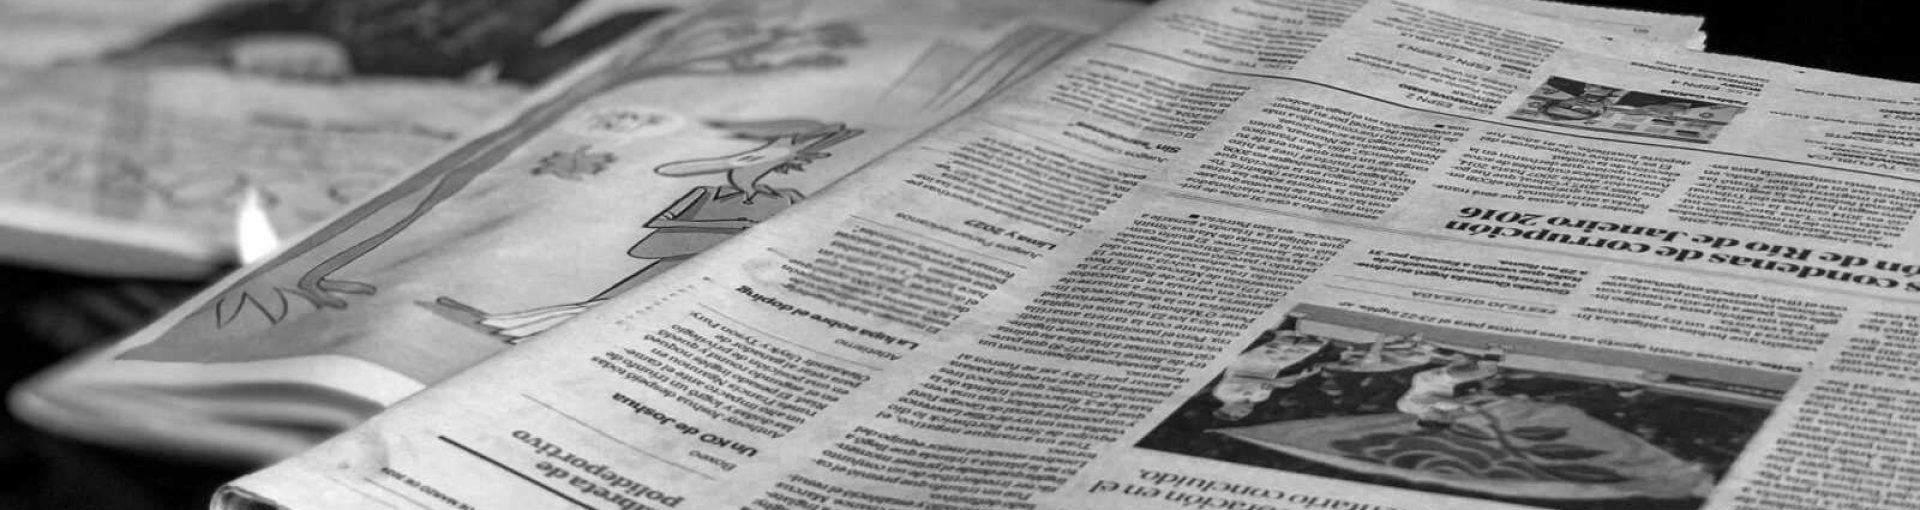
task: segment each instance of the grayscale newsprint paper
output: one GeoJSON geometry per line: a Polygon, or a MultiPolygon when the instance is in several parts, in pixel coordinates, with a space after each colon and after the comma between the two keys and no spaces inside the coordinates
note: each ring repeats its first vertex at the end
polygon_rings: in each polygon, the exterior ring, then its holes
{"type": "MultiPolygon", "coordinates": [[[[240,64],[231,54],[252,52],[265,30],[367,3],[221,3],[141,42],[98,51],[118,67],[57,66],[25,74],[13,103],[34,118],[5,117],[38,140],[0,166],[59,181],[22,194],[40,202],[128,212],[133,232],[161,233],[149,219],[189,210],[206,231],[231,235],[235,203],[259,205],[280,233],[318,221],[313,233],[227,279],[179,311],[119,344],[72,360],[13,390],[15,414],[43,428],[113,445],[259,465],[297,453],[423,387],[583,313],[816,194],[828,184],[1032,73],[1141,8],[1138,4],[1099,2],[702,2],[665,17],[675,2],[602,0],[556,4],[536,16],[474,34],[513,35],[545,26],[526,52],[483,52],[444,66],[410,53],[338,60],[296,59],[294,68],[240,64]],[[562,77],[491,125],[468,122],[505,98],[599,45],[611,52],[562,77]],[[397,168],[418,170],[401,182],[383,185],[397,168]],[[424,164],[408,166],[406,154],[436,154],[424,164]],[[97,185],[107,166],[127,175],[97,185]],[[399,122],[345,120],[362,113],[399,122]],[[350,68],[353,76],[319,76],[350,68]]],[[[1512,1],[1502,4],[1606,29],[1596,40],[1627,36],[1680,45],[1698,30],[1700,18],[1512,1]]],[[[488,13],[394,8],[351,19],[380,26],[488,26],[488,13]]],[[[329,42],[350,58],[368,48],[405,49],[413,46],[379,38],[329,42]]],[[[112,0],[56,5],[29,3],[43,19],[112,0]]],[[[7,247],[41,247],[61,261],[80,262],[59,243],[7,242],[7,247]]],[[[1326,37],[1334,24],[1301,25],[1298,38],[1326,37]]],[[[141,255],[148,268],[166,257],[141,255]]],[[[333,25],[309,29],[339,36],[333,25]]]]}
{"type": "MultiPolygon", "coordinates": [[[[259,465],[287,457],[359,422],[390,403],[602,303],[801,202],[865,163],[1011,84],[1139,9],[1131,3],[954,0],[845,2],[753,1],[710,2],[655,23],[588,61],[513,111],[436,150],[439,154],[400,181],[366,189],[367,198],[228,279],[130,339],[52,369],[13,391],[15,413],[35,425],[103,443],[259,465]]],[[[403,140],[368,131],[363,139],[323,142],[343,158],[370,157],[403,140]]],[[[208,168],[216,187],[232,176],[208,168]]]]}
{"type": "MultiPolygon", "coordinates": [[[[1474,3],[1439,0],[1164,1],[757,227],[420,394],[307,453],[234,483],[215,500],[216,508],[657,508],[1678,509],[1915,508],[1920,460],[1910,433],[1920,422],[1920,306],[1920,156],[1908,142],[1920,132],[1920,87],[1700,53],[1474,3]]],[[[747,193],[771,201],[785,192],[772,185],[747,193]]]]}
{"type": "Polygon", "coordinates": [[[245,210],[261,215],[264,235],[251,239],[262,248],[314,226],[408,173],[476,125],[512,107],[524,94],[604,47],[676,11],[682,0],[521,0],[487,1],[409,0],[0,0],[0,181],[0,261],[80,273],[153,278],[209,278],[244,257],[236,223],[245,210]]]}

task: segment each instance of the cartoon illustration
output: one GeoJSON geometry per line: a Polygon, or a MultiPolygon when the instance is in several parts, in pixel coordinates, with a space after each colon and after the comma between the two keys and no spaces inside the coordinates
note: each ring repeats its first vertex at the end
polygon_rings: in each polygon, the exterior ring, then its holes
{"type": "MultiPolygon", "coordinates": [[[[874,148],[966,107],[1085,39],[1087,34],[997,13],[946,12],[969,21],[931,37],[884,29],[893,45],[855,50],[869,26],[848,23],[835,5],[808,6],[797,0],[749,2],[718,0],[631,45],[614,48],[608,59],[525,110],[518,121],[455,146],[443,157],[244,272],[154,340],[120,353],[122,359],[168,362],[237,363],[320,355],[355,357],[423,381],[435,381],[509,346],[512,340],[557,324],[630,285],[640,283],[813,191],[865,160],[804,167],[830,149],[840,158],[874,157],[874,148]],[[686,107],[658,100],[697,93],[709,83],[775,87],[783,98],[818,91],[821,103],[746,107],[690,97],[686,107]],[[695,162],[669,167],[660,163],[710,156],[735,161],[702,174],[695,162]],[[854,59],[898,74],[827,71],[854,59]],[[547,243],[525,243],[525,238],[555,235],[556,224],[570,234],[547,243]],[[792,165],[752,164],[755,158],[784,159],[792,165]],[[803,168],[804,175],[773,175],[803,168]],[[726,212],[753,207],[767,211],[726,212]]],[[[920,26],[920,22],[878,15],[874,27],[920,26]]]]}
{"type": "MultiPolygon", "coordinates": [[[[695,187],[644,225],[653,230],[631,247],[627,255],[645,262],[638,270],[585,301],[509,313],[490,314],[450,297],[439,297],[435,303],[444,315],[454,317],[512,343],[552,327],[675,266],[773,216],[805,198],[799,190],[773,187],[761,182],[770,175],[802,171],[811,161],[832,156],[823,150],[864,132],[842,125],[798,118],[755,122],[708,122],[711,127],[728,132],[732,138],[759,142],[755,147],[721,156],[668,163],[655,168],[656,174],[673,177],[687,177],[725,173],[725,185],[695,187]]],[[[579,173],[564,173],[561,178],[579,179],[579,173]]]]}
{"type": "Polygon", "coordinates": [[[618,159],[614,154],[591,151],[591,146],[583,145],[571,151],[556,151],[541,159],[538,165],[531,172],[536,175],[550,175],[569,180],[580,180],[587,176],[597,175],[618,159]]]}
{"type": "Polygon", "coordinates": [[[305,305],[321,309],[345,309],[350,296],[374,294],[378,289],[372,284],[335,278],[334,274],[387,243],[482,174],[498,166],[507,156],[589,99],[622,85],[677,75],[743,74],[815,67],[834,67],[845,63],[835,50],[864,44],[856,27],[839,22],[797,28],[768,22],[797,16],[799,3],[738,1],[717,3],[670,30],[661,31],[652,43],[635,45],[629,53],[615,57],[616,63],[581,79],[557,95],[522,112],[516,121],[468,142],[340,220],[330,223],[284,251],[297,256],[272,258],[196,315],[208,316],[221,328],[249,316],[276,324],[305,305]],[[278,267],[312,256],[324,257],[299,274],[290,285],[262,277],[279,276],[278,267]]]}

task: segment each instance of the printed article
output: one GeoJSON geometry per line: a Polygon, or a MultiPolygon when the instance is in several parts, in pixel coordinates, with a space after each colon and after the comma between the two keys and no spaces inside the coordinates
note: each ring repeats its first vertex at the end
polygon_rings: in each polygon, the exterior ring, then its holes
{"type": "Polygon", "coordinates": [[[1920,303],[1920,240],[1912,224],[1920,178],[1891,133],[1910,133],[1920,87],[1685,51],[1474,3],[1439,0],[1174,2],[1162,2],[756,228],[429,390],[306,454],[239,481],[218,496],[221,508],[388,504],[396,507],[795,508],[1672,509],[1906,507],[1901,495],[1855,489],[1909,483],[1909,455],[1871,439],[1914,424],[1901,412],[1912,318],[1898,312],[1920,303]]]}
{"type": "MultiPolygon", "coordinates": [[[[893,5],[869,14],[886,20],[821,16],[820,26],[795,23],[822,2],[757,2],[718,18],[672,16],[681,2],[652,0],[510,1],[493,11],[429,0],[394,2],[167,1],[141,11],[179,13],[159,21],[116,18],[122,0],[0,2],[0,39],[23,45],[76,43],[50,34],[61,29],[96,35],[108,24],[154,21],[142,37],[105,41],[92,51],[0,84],[19,93],[0,101],[0,129],[19,131],[0,152],[0,172],[21,177],[0,223],[41,227],[0,245],[0,257],[99,270],[198,276],[242,250],[243,260],[266,256],[279,241],[319,222],[315,234],[211,290],[188,319],[164,321],[119,347],[76,359],[14,392],[14,407],[37,425],[97,441],[259,463],[292,454],[423,386],[564,322],[778,213],[877,154],[1010,84],[1140,7],[1139,3],[1023,2],[1017,8],[988,3],[962,9],[893,5]],[[536,100],[515,111],[550,110],[497,124],[539,136],[493,138],[523,154],[481,157],[460,133],[540,79],[575,92],[608,86],[609,73],[559,73],[603,45],[630,52],[655,44],[672,47],[633,62],[589,64],[624,72],[612,90],[536,100]],[[260,383],[296,391],[206,394],[199,387],[260,383]],[[383,183],[409,167],[423,174],[383,194],[383,183]],[[131,431],[94,416],[132,416],[149,425],[131,431]],[[638,220],[608,228],[609,211],[630,211],[638,220]],[[761,187],[781,191],[776,201],[750,199],[761,187]],[[161,220],[193,225],[190,232],[156,226],[161,220]],[[570,247],[564,258],[532,247],[570,247]],[[199,98],[222,97],[217,109],[199,98]]],[[[1700,18],[1524,1],[1503,4],[1672,45],[1694,37],[1700,18]]],[[[1140,77],[1115,87],[1108,74],[1061,100],[1102,106],[1123,95],[1194,134],[1201,126],[1152,104],[1172,77],[1140,77]]],[[[993,175],[1001,165],[970,166],[941,180],[993,175]]],[[[980,187],[970,197],[1018,205],[980,187]]],[[[1244,91],[1220,90],[1207,101],[1226,102],[1244,91]]],[[[869,243],[875,234],[861,231],[846,242],[869,243]]],[[[1001,244],[1044,248],[1030,238],[1001,244]]]]}

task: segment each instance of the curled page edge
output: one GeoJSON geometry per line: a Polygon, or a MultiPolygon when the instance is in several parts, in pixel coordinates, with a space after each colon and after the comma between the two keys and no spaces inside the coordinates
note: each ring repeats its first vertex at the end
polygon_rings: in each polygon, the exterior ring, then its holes
{"type": "Polygon", "coordinates": [[[1693,45],[1703,44],[1705,17],[1700,14],[1677,13],[1660,10],[1618,6],[1590,5],[1559,0],[1479,0],[1488,5],[1610,32],[1627,33],[1637,38],[1685,45],[1689,49],[1701,49],[1693,45]]]}
{"type": "Polygon", "coordinates": [[[269,499],[247,490],[233,485],[224,485],[215,492],[209,505],[210,510],[286,510],[286,508],[269,499]]]}

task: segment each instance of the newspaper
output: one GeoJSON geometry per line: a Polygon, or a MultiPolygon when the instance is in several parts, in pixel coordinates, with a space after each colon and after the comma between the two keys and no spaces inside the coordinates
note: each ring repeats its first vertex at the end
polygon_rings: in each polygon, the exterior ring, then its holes
{"type": "Polygon", "coordinates": [[[100,275],[207,279],[236,259],[236,213],[251,194],[276,234],[297,234],[399,177],[472,126],[509,107],[528,90],[601,46],[673,10],[679,2],[658,0],[464,1],[153,0],[5,0],[0,5],[0,177],[13,184],[0,193],[0,260],[100,275]]]}
{"type": "Polygon", "coordinates": [[[242,77],[205,69],[144,70],[97,66],[0,69],[0,177],[13,184],[0,191],[0,259],[98,275],[203,279],[236,259],[235,214],[249,189],[263,197],[266,214],[277,232],[292,234],[325,220],[345,205],[379,189],[458,136],[461,130],[512,104],[524,91],[511,87],[375,79],[319,84],[242,77]]]}
{"type": "MultiPolygon", "coordinates": [[[[99,275],[203,279],[248,257],[235,224],[240,211],[258,209],[268,220],[247,241],[264,252],[282,235],[300,233],[407,171],[469,127],[508,107],[523,93],[599,47],[687,3],[682,0],[519,0],[494,3],[460,0],[354,1],[260,0],[3,0],[0,8],[0,150],[0,178],[17,184],[0,195],[0,260],[99,275]]],[[[1516,0],[1504,4],[1640,37],[1676,41],[1697,39],[1700,18],[1516,0]]]]}
{"type": "Polygon", "coordinates": [[[1915,137],[1920,87],[1598,37],[1558,22],[1446,0],[1163,2],[975,109],[888,154],[784,215],[429,390],[306,454],[235,483],[216,507],[585,508],[1912,508],[1915,306],[1920,285],[1913,217],[1920,207],[1915,137]]]}
{"type": "Polygon", "coordinates": [[[11,402],[21,419],[48,429],[109,444],[258,465],[292,455],[419,389],[584,311],[803,200],[867,161],[957,113],[1139,9],[1125,3],[946,0],[860,2],[720,1],[651,27],[531,99],[522,109],[449,148],[419,173],[378,192],[282,251],[240,272],[123,343],[64,363],[16,389],[11,402]]]}
{"type": "MultiPolygon", "coordinates": [[[[744,60],[718,52],[668,73],[595,93],[554,93],[531,105],[578,101],[571,118],[549,126],[504,160],[460,160],[453,152],[429,171],[328,224],[313,237],[215,287],[205,297],[118,345],[68,361],[12,391],[15,413],[42,428],[108,444],[258,465],[291,455],[367,417],[391,402],[593,307],[751,224],[693,209],[710,195],[723,198],[736,180],[766,169],[762,184],[787,191],[786,198],[751,212],[763,218],[1013,81],[1138,8],[1130,4],[1007,5],[991,2],[949,7],[840,6],[837,10],[906,10],[875,17],[858,37],[824,41],[812,33],[747,32],[731,43],[736,54],[781,36],[794,44],[744,60]],[[682,154],[722,154],[737,150],[737,157],[790,154],[795,158],[700,176],[668,168],[682,154]],[[659,149],[694,139],[712,146],[659,149]]],[[[1639,36],[1678,45],[1698,31],[1698,18],[1505,0],[1498,2],[1611,30],[1605,37],[1639,36]]],[[[778,3],[727,15],[766,27],[786,27],[815,7],[805,3],[778,3]]],[[[605,86],[587,71],[553,86],[554,90],[605,86]]],[[[691,17],[662,23],[664,27],[734,23],[691,17]]],[[[637,37],[624,51],[636,51],[667,38],[659,34],[637,37]]],[[[538,118],[522,118],[500,127],[519,129],[538,118]]],[[[677,52],[712,42],[688,39],[677,52]]],[[[667,57],[655,56],[649,64],[666,70],[667,57]]],[[[388,104],[418,104],[402,94],[388,104]]],[[[365,150],[328,153],[366,158],[365,150]]]]}

